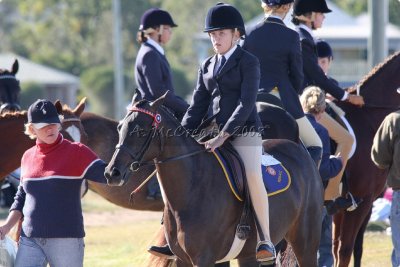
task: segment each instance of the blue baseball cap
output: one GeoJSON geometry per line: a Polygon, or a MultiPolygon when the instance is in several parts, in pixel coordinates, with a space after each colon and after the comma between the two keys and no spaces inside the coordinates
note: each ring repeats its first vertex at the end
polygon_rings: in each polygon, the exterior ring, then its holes
{"type": "Polygon", "coordinates": [[[43,99],[38,99],[29,107],[27,117],[28,115],[28,123],[30,123],[34,124],[35,128],[39,129],[44,127],[50,124],[61,124],[61,122],[59,118],[59,115],[54,105],[51,101],[43,99]]]}

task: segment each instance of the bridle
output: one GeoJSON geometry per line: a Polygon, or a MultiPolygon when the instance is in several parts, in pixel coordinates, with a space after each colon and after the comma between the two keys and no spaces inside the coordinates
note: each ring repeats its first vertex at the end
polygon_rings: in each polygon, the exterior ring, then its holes
{"type": "Polygon", "coordinates": [[[144,143],[138,153],[134,153],[127,145],[121,144],[117,144],[115,154],[119,150],[123,151],[130,155],[132,161],[130,164],[130,171],[137,171],[140,167],[148,165],[154,165],[182,159],[188,157],[207,151],[206,149],[197,150],[195,151],[161,160],[154,160],[142,162],[142,160],[150,145],[151,139],[152,141],[153,136],[158,135],[160,139],[161,146],[160,150],[160,154],[162,153],[164,141],[161,137],[159,126],[161,122],[161,115],[158,113],[154,113],[148,110],[142,108],[136,107],[132,107],[127,111],[134,112],[143,113],[149,116],[153,119],[152,123],[152,127],[144,143]]]}

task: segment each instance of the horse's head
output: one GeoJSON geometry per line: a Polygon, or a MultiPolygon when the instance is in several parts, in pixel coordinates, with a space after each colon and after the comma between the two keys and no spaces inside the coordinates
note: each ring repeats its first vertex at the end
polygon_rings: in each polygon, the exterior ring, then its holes
{"type": "Polygon", "coordinates": [[[62,126],[62,133],[65,138],[72,141],[86,143],[87,141],[87,135],[81,122],[80,117],[85,107],[86,98],[83,98],[77,106],[73,110],[66,105],[62,105],[60,101],[58,100],[54,103],[58,113],[63,115],[64,118],[61,120],[62,126]]]}
{"type": "Polygon", "coordinates": [[[16,59],[13,65],[11,71],[7,70],[0,69],[0,114],[6,111],[16,111],[21,110],[19,103],[19,97],[21,89],[20,88],[19,80],[17,80],[15,76],[18,71],[19,67],[18,61],[16,59]]]}
{"type": "Polygon", "coordinates": [[[133,102],[128,110],[127,114],[118,126],[119,140],[112,158],[105,171],[105,175],[109,185],[122,185],[126,183],[129,176],[129,172],[137,170],[140,166],[157,157],[161,147],[161,141],[160,137],[162,114],[163,110],[161,107],[165,99],[165,95],[153,102],[149,102],[145,100],[141,100],[137,102],[133,102]]]}

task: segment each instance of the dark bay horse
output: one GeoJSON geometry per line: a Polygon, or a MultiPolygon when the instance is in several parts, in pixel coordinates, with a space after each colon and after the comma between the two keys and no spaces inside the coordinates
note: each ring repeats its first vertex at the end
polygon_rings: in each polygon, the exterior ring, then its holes
{"type": "Polygon", "coordinates": [[[18,71],[19,67],[18,60],[15,60],[10,71],[5,69],[0,69],[0,114],[9,111],[17,111],[21,109],[19,103],[19,97],[21,89],[18,81],[15,76],[18,71]]]}
{"type": "MultiPolygon", "coordinates": [[[[151,103],[143,100],[133,104],[131,109],[118,127],[119,131],[119,140],[117,148],[105,172],[110,185],[121,185],[121,181],[127,182],[131,174],[131,169],[136,169],[138,163],[151,165],[154,160],[166,205],[164,209],[164,226],[168,242],[174,252],[178,257],[177,266],[210,266],[227,254],[233,241],[237,225],[244,205],[235,199],[227,184],[222,170],[212,154],[204,152],[204,148],[200,145],[181,128],[179,122],[162,106],[164,96],[151,103]]],[[[265,151],[284,163],[293,178],[292,183],[288,190],[269,198],[271,219],[270,225],[272,240],[275,244],[285,238],[291,245],[301,267],[317,267],[317,252],[320,235],[322,204],[322,183],[315,165],[305,151],[299,145],[287,140],[276,139],[263,142],[265,151]]],[[[253,224],[250,238],[237,258],[241,259],[255,256],[256,234],[253,224]]]]}
{"type": "MultiPolygon", "coordinates": [[[[353,128],[356,137],[357,147],[354,155],[348,162],[346,169],[346,173],[348,189],[352,194],[363,199],[363,203],[354,211],[340,213],[334,216],[334,251],[337,267],[344,267],[349,265],[357,234],[362,237],[369,219],[373,201],[381,194],[384,189],[386,179],[386,175],[385,171],[378,169],[373,163],[370,157],[373,138],[378,128],[385,116],[400,107],[400,96],[397,91],[400,86],[400,53],[396,53],[377,66],[354,87],[352,91],[359,89],[359,94],[363,96],[366,104],[363,108],[359,108],[344,102],[337,103],[346,113],[346,117],[353,128]]],[[[354,266],[358,267],[361,266],[361,254],[355,256],[354,266]]]]}

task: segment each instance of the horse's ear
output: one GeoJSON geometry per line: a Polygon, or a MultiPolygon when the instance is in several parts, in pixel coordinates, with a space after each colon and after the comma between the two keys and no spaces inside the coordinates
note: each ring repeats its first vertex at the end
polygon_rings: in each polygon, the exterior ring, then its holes
{"type": "Polygon", "coordinates": [[[131,105],[132,107],[134,104],[134,103],[138,102],[143,99],[142,98],[142,97],[140,92],[137,87],[136,89],[135,87],[135,92],[132,98],[131,105]]]}
{"type": "Polygon", "coordinates": [[[87,99],[85,96],[84,99],[83,97],[77,106],[72,112],[78,117],[80,117],[83,112],[85,108],[86,100],[87,99]]]}
{"type": "Polygon", "coordinates": [[[160,96],[159,98],[154,101],[150,103],[150,106],[154,108],[154,110],[158,110],[161,105],[163,105],[164,102],[166,97],[169,92],[168,90],[164,95],[160,96]]]}
{"type": "Polygon", "coordinates": [[[63,110],[62,105],[60,100],[56,100],[54,104],[55,108],[56,106],[57,113],[61,115],[63,114],[63,110]]]}
{"type": "Polygon", "coordinates": [[[19,69],[19,63],[17,59],[15,59],[14,63],[13,63],[11,72],[15,75],[18,71],[19,69]]]}

